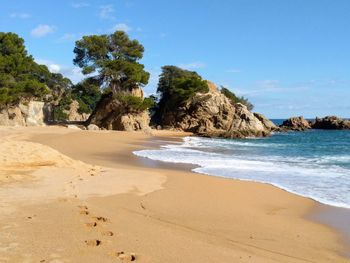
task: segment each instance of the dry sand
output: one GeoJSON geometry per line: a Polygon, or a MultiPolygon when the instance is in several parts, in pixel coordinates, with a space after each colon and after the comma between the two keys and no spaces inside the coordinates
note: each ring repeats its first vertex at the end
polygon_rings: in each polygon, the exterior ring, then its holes
{"type": "Polygon", "coordinates": [[[129,262],[208,262],[350,262],[340,255],[345,249],[339,241],[339,236],[329,228],[303,218],[315,205],[314,201],[291,194],[269,185],[231,180],[200,175],[142,160],[132,155],[132,150],[158,146],[160,140],[171,140],[179,134],[156,133],[157,137],[140,133],[79,131],[53,127],[38,128],[0,128],[0,262],[129,262]]]}

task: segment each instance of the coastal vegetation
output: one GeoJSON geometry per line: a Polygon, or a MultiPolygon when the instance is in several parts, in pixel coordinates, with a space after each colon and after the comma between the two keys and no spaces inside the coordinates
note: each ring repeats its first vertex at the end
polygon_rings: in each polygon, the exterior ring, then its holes
{"type": "Polygon", "coordinates": [[[14,33],[6,33],[0,32],[0,106],[1,108],[34,98],[42,100],[47,99],[45,96],[53,92],[58,88],[70,86],[70,80],[62,76],[61,74],[51,73],[45,65],[40,65],[34,61],[33,57],[27,53],[27,51],[24,45],[24,40],[14,33]]]}
{"type": "Polygon", "coordinates": [[[242,96],[240,97],[235,95],[233,92],[226,88],[222,86],[221,89],[221,93],[225,95],[226,97],[230,99],[233,104],[241,103],[242,104],[246,106],[249,111],[253,110],[254,106],[248,99],[242,96]]]}
{"type": "Polygon", "coordinates": [[[205,93],[209,91],[208,83],[199,76],[196,72],[185,70],[175,66],[164,66],[158,82],[157,92],[160,98],[156,110],[155,118],[161,118],[166,112],[170,112],[175,110],[182,105],[191,98],[198,92],[205,93]]]}
{"type": "Polygon", "coordinates": [[[115,33],[108,35],[98,35],[84,36],[81,40],[77,41],[74,51],[75,55],[74,64],[78,66],[82,69],[83,74],[87,75],[92,78],[104,89],[109,89],[114,93],[127,91],[137,86],[143,86],[147,84],[150,76],[150,74],[144,70],[144,66],[138,62],[143,57],[144,47],[136,40],[131,40],[125,32],[121,31],[116,31],[115,33]]]}
{"type": "MultiPolygon", "coordinates": [[[[228,124],[233,123],[235,118],[249,115],[251,120],[245,131],[250,129],[249,125],[262,121],[266,123],[264,118],[257,118],[245,110],[251,111],[254,107],[246,98],[237,96],[225,87],[218,89],[200,76],[197,72],[187,70],[171,65],[163,66],[159,79],[157,90],[157,96],[144,97],[142,87],[148,84],[150,74],[140,62],[143,57],[144,51],[143,45],[136,40],[132,39],[124,31],[117,31],[111,34],[93,35],[84,36],[75,43],[73,63],[81,69],[86,78],[74,85],[69,79],[58,73],[51,73],[45,65],[40,65],[34,61],[33,57],[27,54],[23,39],[12,33],[0,33],[0,106],[6,107],[32,100],[44,101],[49,107],[51,121],[82,120],[89,124],[94,124],[101,128],[112,129],[141,129],[141,127],[149,127],[149,112],[151,113],[153,124],[159,124],[175,128],[176,122],[181,129],[201,132],[201,134],[223,134],[228,124]],[[246,109],[240,107],[239,103],[245,105],[246,109]],[[214,111],[219,113],[212,117],[214,111]]],[[[227,136],[236,136],[240,135],[232,131],[227,136]]],[[[267,133],[271,128],[265,128],[267,133]]]]}

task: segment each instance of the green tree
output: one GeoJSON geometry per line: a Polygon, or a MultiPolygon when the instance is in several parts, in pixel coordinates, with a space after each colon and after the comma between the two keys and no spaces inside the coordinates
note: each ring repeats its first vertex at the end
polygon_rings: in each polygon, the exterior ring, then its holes
{"type": "Polygon", "coordinates": [[[34,60],[32,56],[28,55],[24,45],[24,40],[14,33],[8,33],[0,32],[0,107],[6,107],[6,106],[18,103],[19,101],[34,98],[41,99],[50,92],[45,81],[51,77],[51,74],[46,66],[38,65],[34,60]]]}
{"type": "Polygon", "coordinates": [[[88,78],[73,86],[72,89],[71,93],[72,99],[77,100],[79,104],[79,107],[78,112],[82,114],[83,113],[91,113],[95,108],[97,104],[101,97],[101,91],[95,80],[91,78],[88,78]]]}
{"type": "Polygon", "coordinates": [[[225,95],[228,99],[230,99],[233,104],[240,103],[246,106],[249,111],[253,110],[254,107],[252,103],[246,98],[242,96],[243,97],[239,97],[237,96],[232,92],[228,89],[222,86],[221,87],[221,93],[225,95]]]}
{"type": "Polygon", "coordinates": [[[160,96],[160,99],[155,114],[155,118],[161,118],[165,112],[174,111],[192,97],[198,92],[205,93],[209,91],[208,85],[206,81],[201,78],[197,73],[179,68],[175,66],[163,66],[158,85],[157,91],[160,96]]]}
{"type": "Polygon", "coordinates": [[[124,92],[129,90],[136,86],[142,86],[147,84],[149,79],[149,73],[144,70],[144,66],[138,62],[143,57],[144,47],[136,40],[130,40],[127,34],[122,31],[116,31],[115,33],[108,35],[98,35],[84,36],[81,40],[77,41],[74,51],[75,55],[74,64],[80,67],[84,75],[94,75],[94,78],[98,81],[100,86],[104,88],[110,88],[114,94],[118,92],[124,92]]]}

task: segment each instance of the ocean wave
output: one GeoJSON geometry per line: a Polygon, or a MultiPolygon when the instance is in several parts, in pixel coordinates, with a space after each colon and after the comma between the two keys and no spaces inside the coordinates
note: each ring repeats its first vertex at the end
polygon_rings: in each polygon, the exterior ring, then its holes
{"type": "MultiPolygon", "coordinates": [[[[289,149],[290,156],[277,149],[273,151],[268,147],[269,141],[267,140],[262,143],[268,148],[262,151],[258,150],[253,150],[243,153],[238,151],[240,147],[248,145],[252,148],[254,144],[260,144],[260,141],[251,142],[232,140],[226,140],[192,137],[185,137],[183,144],[170,144],[162,146],[160,150],[143,150],[134,152],[135,155],[146,158],[159,161],[175,163],[192,164],[198,166],[193,169],[194,172],[234,179],[245,180],[271,184],[290,192],[314,199],[323,203],[335,206],[350,208],[350,167],[346,166],[350,161],[350,156],[345,154],[335,156],[323,154],[323,156],[315,155],[309,156],[302,152],[298,155],[294,154],[295,149],[289,149]],[[230,153],[222,150],[227,148],[230,149],[230,153]]],[[[278,145],[282,143],[275,143],[271,145],[278,145]]]]}

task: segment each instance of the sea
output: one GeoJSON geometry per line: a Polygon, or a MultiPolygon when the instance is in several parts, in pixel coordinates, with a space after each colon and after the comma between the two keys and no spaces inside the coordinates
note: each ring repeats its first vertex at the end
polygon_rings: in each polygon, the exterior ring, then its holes
{"type": "MultiPolygon", "coordinates": [[[[322,203],[338,207],[350,208],[350,131],[332,130],[310,130],[303,132],[294,132],[274,133],[271,137],[261,138],[235,139],[222,139],[195,137],[185,137],[182,142],[178,143],[173,142],[163,145],[158,149],[134,151],[134,154],[141,157],[159,161],[171,163],[192,164],[194,172],[215,176],[270,184],[290,192],[313,199],[322,203]]],[[[272,120],[279,125],[282,120],[272,120]]]]}

